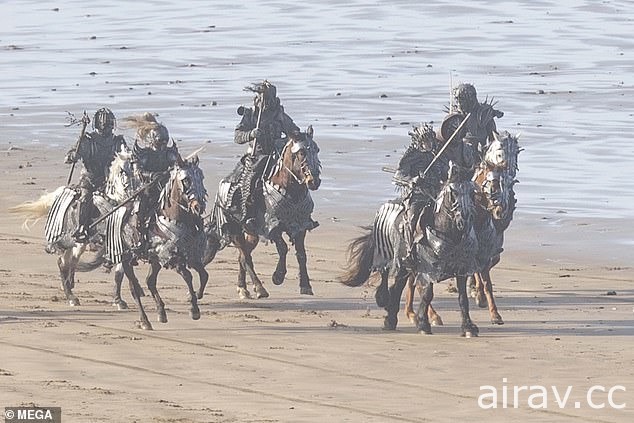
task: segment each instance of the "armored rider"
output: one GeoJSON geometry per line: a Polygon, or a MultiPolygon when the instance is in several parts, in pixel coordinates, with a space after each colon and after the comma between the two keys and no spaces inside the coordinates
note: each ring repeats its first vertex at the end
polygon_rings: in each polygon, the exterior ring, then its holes
{"type": "Polygon", "coordinates": [[[394,176],[395,183],[403,187],[401,199],[406,208],[404,235],[408,246],[408,257],[410,258],[415,245],[424,236],[424,232],[418,232],[419,223],[429,217],[436,198],[447,176],[448,168],[446,159],[437,160],[427,171],[428,167],[432,162],[439,149],[439,142],[431,124],[424,123],[410,131],[411,141],[410,145],[399,162],[398,169],[394,176]]]}
{"type": "Polygon", "coordinates": [[[238,110],[238,114],[242,115],[242,119],[235,129],[234,138],[235,143],[242,144],[250,143],[247,153],[242,157],[233,173],[239,180],[241,192],[241,200],[239,214],[242,223],[249,232],[255,232],[258,225],[256,221],[258,212],[264,209],[261,179],[267,167],[267,163],[273,163],[269,158],[278,154],[283,145],[282,134],[286,136],[300,130],[290,116],[286,114],[277,95],[276,86],[265,80],[263,82],[254,84],[244,89],[255,93],[253,108],[246,108],[241,106],[238,110]]]}
{"type": "Polygon", "coordinates": [[[79,208],[78,217],[78,227],[73,236],[77,242],[86,242],[89,238],[89,227],[94,208],[93,199],[93,192],[103,189],[108,171],[115,154],[125,143],[123,136],[112,134],[117,122],[113,113],[109,108],[100,108],[93,117],[93,125],[94,131],[84,134],[75,148],[68,151],[65,159],[65,163],[76,163],[80,158],[84,166],[78,185],[80,192],[78,203],[79,208]]]}
{"type": "Polygon", "coordinates": [[[486,101],[480,104],[474,85],[467,83],[461,83],[452,90],[452,100],[448,114],[443,120],[440,133],[440,137],[443,142],[447,141],[470,112],[469,118],[457,136],[457,141],[463,141],[450,147],[448,156],[460,167],[472,170],[477,163],[488,142],[493,140],[493,133],[498,133],[494,119],[503,117],[504,113],[494,108],[494,103],[486,101]]]}
{"type": "Polygon", "coordinates": [[[148,231],[149,224],[154,215],[162,189],[169,178],[168,171],[176,164],[182,164],[183,161],[174,140],[169,147],[170,138],[168,129],[163,124],[158,122],[153,114],[147,112],[142,115],[125,118],[132,127],[136,127],[136,134],[133,149],[134,161],[136,168],[140,175],[143,184],[152,183],[139,196],[139,202],[136,223],[140,238],[139,243],[135,248],[137,255],[144,255],[147,249],[148,231]]]}

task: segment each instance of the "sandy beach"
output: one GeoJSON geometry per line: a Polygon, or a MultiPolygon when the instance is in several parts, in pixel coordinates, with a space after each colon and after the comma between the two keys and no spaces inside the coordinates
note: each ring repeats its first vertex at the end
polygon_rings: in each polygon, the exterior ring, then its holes
{"type": "MultiPolygon", "coordinates": [[[[631,26],[634,10],[626,1],[465,2],[396,0],[388,2],[348,1],[291,2],[260,0],[237,2],[201,0],[87,3],[76,0],[3,2],[0,32],[0,274],[0,406],[61,406],[63,422],[459,422],[634,422],[634,185],[631,181],[634,90],[631,26]],[[189,319],[185,284],[174,271],[160,272],[159,288],[168,308],[168,324],[158,323],[152,299],[143,299],[155,331],[139,330],[135,308],[121,312],[111,305],[113,277],[101,270],[78,275],[74,291],[82,305],[70,308],[61,292],[55,256],[44,253],[43,221],[25,231],[22,220],[7,209],[65,184],[69,168],[62,164],[65,152],[77,139],[78,127],[64,128],[67,113],[92,113],[100,107],[111,107],[118,119],[147,111],[157,113],[185,156],[202,146],[200,161],[209,195],[215,195],[219,180],[230,172],[244,148],[233,143],[237,106],[253,101],[243,87],[266,78],[275,83],[285,109],[302,129],[313,124],[323,166],[322,185],[314,194],[316,218],[322,225],[307,236],[308,265],[315,296],[300,296],[293,253],[286,282],[278,287],[270,282],[276,258],[274,246],[261,244],[254,254],[255,265],[272,297],[265,300],[238,300],[236,250],[228,247],[208,266],[210,277],[198,322],[189,319]],[[345,268],[346,245],[372,220],[378,205],[396,195],[385,167],[394,167],[409,141],[408,130],[423,121],[441,122],[451,83],[473,82],[481,101],[493,97],[504,114],[497,128],[521,134],[516,214],[506,236],[502,261],[492,272],[497,303],[505,325],[491,326],[487,310],[471,305],[471,317],[481,330],[479,338],[461,339],[457,296],[446,281],[436,286],[434,304],[446,324],[423,336],[401,313],[397,332],[382,331],[384,311],[375,305],[373,287],[347,288],[336,281],[345,268]]],[[[117,128],[131,142],[133,132],[117,128]]],[[[142,279],[147,269],[142,264],[136,272],[142,279]]],[[[133,304],[126,286],[123,299],[133,304]]]]}
{"type": "MultiPolygon", "coordinates": [[[[398,331],[388,332],[381,329],[384,312],[375,305],[372,288],[346,288],[335,281],[345,265],[345,247],[360,231],[356,223],[371,216],[367,210],[349,210],[335,219],[325,211],[315,213],[322,225],[308,236],[309,268],[316,296],[300,296],[291,254],[288,280],[279,288],[270,283],[276,253],[272,245],[258,247],[254,263],[271,293],[270,299],[242,301],[236,297],[236,250],[225,248],[209,267],[210,279],[200,321],[189,320],[185,286],[176,273],[164,270],[158,283],[168,308],[168,324],[155,323],[154,304],[146,297],[143,301],[156,329],[150,333],[135,327],[136,310],[118,311],[111,305],[112,276],[101,271],[79,275],[75,291],[83,305],[71,309],[60,290],[54,257],[43,252],[43,223],[38,223],[27,233],[21,227],[22,221],[2,207],[0,273],[0,388],[2,405],[32,404],[62,407],[64,421],[212,422],[369,421],[509,421],[597,421],[626,422],[632,420],[632,341],[634,302],[629,262],[600,260],[590,251],[580,253],[574,249],[580,238],[619,231],[608,222],[567,222],[537,234],[529,222],[515,221],[502,262],[493,272],[496,295],[505,326],[491,326],[487,310],[472,306],[472,317],[482,330],[479,338],[460,338],[457,295],[446,291],[447,283],[437,286],[435,304],[446,322],[430,336],[420,335],[401,313],[398,331]],[[504,385],[556,385],[562,392],[573,386],[567,406],[560,408],[551,392],[546,409],[535,410],[527,405],[528,395],[520,395],[519,409],[504,409],[500,396],[497,409],[482,410],[477,402],[485,384],[502,390],[504,385]],[[627,392],[614,392],[614,403],[627,403],[626,409],[591,409],[585,392],[594,386],[626,386],[627,392]]],[[[0,159],[4,184],[0,196],[5,206],[32,199],[64,182],[67,168],[59,164],[63,149],[40,151],[25,149],[2,153],[0,159]]],[[[204,166],[209,187],[223,176],[204,166]]],[[[607,403],[607,392],[597,391],[592,398],[598,404],[607,403]]],[[[620,251],[608,252],[617,259],[620,251]]],[[[128,291],[123,296],[132,305],[128,291]]]]}

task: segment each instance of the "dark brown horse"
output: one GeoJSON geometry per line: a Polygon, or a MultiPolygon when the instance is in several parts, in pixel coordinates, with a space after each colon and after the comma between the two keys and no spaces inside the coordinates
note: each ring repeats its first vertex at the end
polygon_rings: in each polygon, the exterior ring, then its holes
{"type": "Polygon", "coordinates": [[[381,286],[377,289],[377,304],[383,304],[387,312],[384,324],[385,329],[394,330],[399,322],[397,318],[402,292],[409,277],[413,275],[422,288],[418,327],[423,333],[432,333],[428,316],[428,309],[433,297],[433,283],[452,277],[456,277],[459,293],[459,302],[462,318],[462,336],[477,336],[479,328],[471,321],[466,286],[467,276],[476,270],[477,241],[474,228],[473,183],[450,168],[448,181],[443,186],[437,199],[434,213],[424,222],[425,238],[418,241],[414,254],[414,263],[408,263],[406,259],[408,246],[403,234],[405,206],[399,201],[385,203],[378,211],[372,228],[369,232],[353,241],[349,248],[349,269],[339,280],[347,286],[362,286],[374,271],[380,272],[383,277],[381,286]],[[395,283],[387,289],[387,276],[391,273],[394,277],[395,283]]]}
{"type": "Polygon", "coordinates": [[[218,237],[226,244],[231,243],[239,250],[239,269],[237,291],[241,299],[252,298],[245,281],[248,274],[254,286],[256,298],[265,298],[269,295],[255,271],[252,258],[252,252],[256,247],[261,236],[275,243],[279,257],[277,265],[272,277],[273,283],[277,285],[283,283],[286,273],[286,259],[288,247],[282,236],[286,233],[295,247],[300,273],[299,278],[301,294],[313,295],[306,264],[305,236],[307,231],[317,227],[311,216],[314,206],[309,191],[318,189],[321,182],[320,176],[321,166],[318,156],[319,149],[313,138],[313,129],[310,125],[306,132],[291,134],[282,149],[277,161],[262,181],[265,207],[260,216],[260,223],[257,234],[247,231],[229,211],[234,200],[227,193],[232,191],[225,180],[221,182],[215,203],[212,225],[218,233],[218,237]]]}
{"type": "MultiPolygon", "coordinates": [[[[520,149],[516,137],[505,131],[499,135],[495,134],[495,140],[488,145],[482,161],[476,171],[473,178],[477,189],[475,200],[475,225],[479,248],[478,259],[481,268],[470,277],[475,295],[476,304],[483,308],[488,307],[492,324],[504,324],[503,320],[498,311],[494,296],[490,272],[493,267],[499,262],[504,240],[504,232],[511,223],[516,202],[513,186],[516,182],[517,160],[520,149]]],[[[405,311],[410,320],[416,321],[417,317],[413,310],[413,302],[414,292],[413,285],[410,280],[406,296],[405,311]]],[[[438,324],[442,324],[440,317],[430,305],[430,319],[434,319],[438,324]]]]}

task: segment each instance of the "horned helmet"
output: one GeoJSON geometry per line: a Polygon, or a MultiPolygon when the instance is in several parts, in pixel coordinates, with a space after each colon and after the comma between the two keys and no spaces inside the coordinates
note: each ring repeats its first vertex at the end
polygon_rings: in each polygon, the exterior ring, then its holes
{"type": "Polygon", "coordinates": [[[144,139],[146,146],[151,148],[154,150],[161,150],[165,148],[168,144],[169,140],[169,132],[167,128],[161,123],[157,123],[150,126],[148,130],[144,134],[144,139]]]}
{"type": "Polygon", "coordinates": [[[116,124],[116,119],[113,113],[110,109],[106,108],[100,108],[95,114],[93,120],[93,126],[96,131],[101,134],[111,134],[116,124]]]}

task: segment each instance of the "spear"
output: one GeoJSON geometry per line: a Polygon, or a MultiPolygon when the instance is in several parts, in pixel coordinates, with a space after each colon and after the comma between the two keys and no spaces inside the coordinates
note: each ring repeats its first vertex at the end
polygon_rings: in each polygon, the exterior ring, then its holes
{"type": "MultiPolygon", "coordinates": [[[[79,151],[80,146],[85,134],[86,128],[89,123],[90,123],[90,119],[85,110],[81,120],[82,124],[82,128],[78,139],[74,149],[75,152],[79,151]]],[[[70,185],[76,163],[76,161],[73,161],[72,164],[67,181],[67,185],[70,185]]],[[[70,125],[76,123],[71,121],[70,125]]]]}
{"type": "Polygon", "coordinates": [[[442,154],[467,122],[471,115],[471,113],[468,113],[449,139],[443,146],[436,156],[432,160],[427,167],[421,176],[423,179],[427,173],[431,168],[435,162],[439,159],[442,154]]]}
{"type": "MultiPolygon", "coordinates": [[[[264,108],[265,102],[265,97],[263,92],[261,95],[261,102],[258,113],[258,117],[255,129],[259,129],[262,115],[262,112],[264,108]]],[[[255,157],[256,151],[257,142],[257,138],[255,138],[253,144],[251,154],[251,158],[255,157]]]]}

